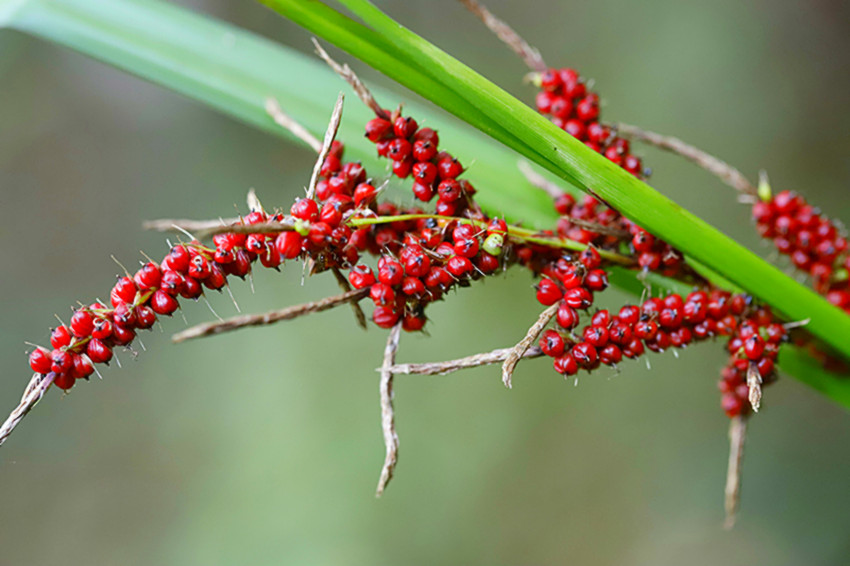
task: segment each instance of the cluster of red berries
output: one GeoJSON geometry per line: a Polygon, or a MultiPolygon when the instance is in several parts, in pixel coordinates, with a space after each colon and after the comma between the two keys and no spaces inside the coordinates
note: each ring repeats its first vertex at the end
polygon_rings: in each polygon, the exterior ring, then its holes
{"type": "MultiPolygon", "coordinates": [[[[671,294],[663,298],[649,298],[638,306],[626,305],[615,314],[605,310],[597,311],[580,333],[576,332],[581,318],[579,311],[586,311],[592,306],[595,292],[604,290],[607,285],[607,276],[592,248],[588,248],[575,262],[563,257],[545,271],[537,289],[537,300],[545,306],[559,304],[555,319],[557,329],[546,330],[540,338],[540,346],[544,354],[552,357],[555,370],[565,376],[574,375],[581,369],[591,371],[602,365],[614,366],[624,358],[637,359],[647,350],[660,353],[671,347],[683,348],[691,343],[718,336],[730,336],[728,348],[732,355],[732,367],[736,370],[742,367],[745,374],[751,362],[764,384],[775,380],[774,365],[779,343],[786,337],[785,328],[774,321],[769,309],[753,307],[748,297],[740,294],[734,295],[721,290],[697,290],[684,297],[678,294],[671,294]]],[[[731,398],[747,400],[746,389],[742,392],[733,388],[723,390],[723,408],[731,416],[741,413],[743,405],[732,405],[731,398]]]]}
{"type": "MultiPolygon", "coordinates": [[[[540,85],[542,89],[537,96],[536,103],[538,111],[550,117],[554,123],[625,170],[640,178],[644,176],[641,160],[630,153],[629,141],[615,135],[611,128],[599,122],[599,98],[597,94],[589,91],[574,69],[550,69],[540,75],[540,85]]],[[[616,211],[598,202],[595,198],[588,196],[578,203],[570,194],[565,194],[555,201],[555,208],[562,216],[558,224],[558,233],[563,237],[609,249],[617,249],[621,243],[628,242],[637,256],[639,266],[644,270],[661,272],[667,275],[677,275],[684,265],[681,253],[623,217],[616,211]],[[603,229],[595,230],[588,223],[596,224],[603,229]],[[630,242],[624,236],[627,232],[631,238],[630,242]]]]}
{"type": "Polygon", "coordinates": [[[590,91],[575,69],[548,69],[540,75],[540,86],[542,90],[537,94],[536,105],[539,112],[550,117],[553,123],[627,171],[638,177],[644,176],[641,159],[631,154],[629,141],[616,135],[610,127],[599,122],[600,107],[598,94],[590,91]]]}
{"type": "Polygon", "coordinates": [[[570,193],[565,193],[555,200],[555,207],[561,216],[557,225],[557,233],[564,238],[596,246],[600,248],[618,250],[621,243],[628,243],[636,256],[639,267],[649,271],[660,272],[669,276],[680,274],[684,264],[682,254],[665,242],[655,237],[629,220],[623,217],[615,210],[602,204],[592,196],[586,195],[578,202],[570,193]]]}
{"type": "Polygon", "coordinates": [[[777,380],[774,368],[780,344],[788,339],[787,329],[781,324],[777,323],[767,307],[752,308],[738,325],[727,344],[727,348],[730,354],[729,362],[722,372],[718,386],[722,394],[721,405],[726,414],[731,417],[750,413],[751,405],[748,401],[749,390],[748,377],[752,376],[758,380],[759,385],[767,385],[777,380]]]}
{"type": "MultiPolygon", "coordinates": [[[[420,128],[414,118],[401,116],[397,110],[387,119],[378,116],[366,124],[366,137],[375,144],[379,155],[392,160],[392,173],[399,178],[413,177],[412,191],[415,197],[422,202],[429,202],[437,195],[435,211],[440,216],[462,216],[472,203],[471,197],[476,193],[471,183],[465,180],[458,180],[464,169],[459,161],[447,152],[439,150],[439,137],[436,131],[430,128],[420,128]]],[[[476,206],[476,214],[480,213],[476,206]]]]}
{"type": "Polygon", "coordinates": [[[847,282],[846,274],[850,266],[847,241],[836,225],[816,208],[806,202],[803,197],[791,191],[782,191],[766,198],[757,200],[752,210],[759,234],[763,237],[772,239],[778,251],[789,256],[795,267],[809,274],[812,278],[815,289],[826,296],[834,304],[850,313],[850,287],[847,282]]]}
{"type": "MultiPolygon", "coordinates": [[[[679,254],[590,196],[578,203],[567,194],[555,204],[563,216],[555,232],[543,231],[530,243],[510,232],[505,220],[488,218],[473,200],[474,189],[467,181],[457,179],[464,169],[452,155],[438,150],[438,134],[395,112],[391,120],[376,118],[367,123],[366,136],[377,144],[379,153],[393,160],[393,173],[400,178],[414,175],[413,195],[426,202],[437,196],[436,215],[414,208],[403,209],[387,202],[377,203],[378,191],[359,163],[343,163],[343,144],[335,142],[320,171],[314,198],[298,198],[288,214],[253,211],[237,224],[248,228],[214,235],[212,249],[197,241],[175,245],[161,263],[148,262],[133,276],[121,277],[110,294],[111,307],[97,303],[76,310],[68,327],[62,325],[51,334],[52,351],[38,347],[29,357],[33,371],[53,374],[56,385],[66,390],[95,371],[93,364],[110,362],[115,346],[129,346],[139,329],[151,328],[159,316],[176,312],[179,297],[198,299],[205,288],[221,290],[230,274],[245,278],[257,261],[265,267],[278,268],[286,260],[310,258],[313,272],[333,268],[350,269],[348,279],[355,289],[368,289],[375,306],[372,317],[377,326],[388,328],[400,322],[406,331],[420,331],[426,323],[425,307],[455,288],[518,262],[542,277],[536,295],[543,305],[559,304],[556,319],[559,330],[548,330],[540,341],[545,353],[555,358],[555,370],[566,375],[641,356],[646,349],[658,352],[716,335],[733,335],[742,316],[751,310],[743,297],[717,291],[696,291],[683,300],[679,295],[647,300],[640,307],[626,306],[615,316],[599,310],[578,338],[572,334],[583,312],[593,305],[594,295],[609,286],[598,249],[621,249],[628,240],[642,268],[674,272],[682,265],[679,254]],[[555,245],[545,245],[540,238],[569,239],[589,245],[574,260],[555,245]],[[362,254],[378,256],[377,269],[360,262],[362,254]],[[250,227],[279,222],[283,227],[258,226],[256,234],[250,227]],[[594,231],[589,223],[614,229],[594,231]]],[[[773,364],[756,362],[767,381],[773,364]]],[[[766,347],[764,357],[772,361],[776,350],[766,347]]]]}
{"type": "Polygon", "coordinates": [[[197,299],[203,294],[204,288],[219,290],[226,284],[226,275],[232,273],[245,275],[250,266],[250,260],[246,265],[234,260],[225,268],[214,260],[212,251],[195,243],[174,246],[160,265],[148,261],[132,276],[120,277],[110,292],[110,306],[98,303],[76,309],[68,325],[61,325],[53,330],[50,337],[52,351],[38,346],[29,356],[30,367],[36,372],[44,374],[53,373],[55,385],[66,390],[70,389],[77,379],[88,378],[94,371],[94,364],[108,363],[113,358],[113,349],[118,346],[129,346],[135,338],[138,330],[151,328],[160,316],[173,314],[179,306],[178,297],[197,299]]]}
{"type": "Polygon", "coordinates": [[[390,328],[401,319],[403,328],[408,331],[421,330],[426,322],[424,311],[426,305],[441,298],[451,287],[468,285],[469,281],[494,272],[503,264],[502,248],[508,227],[502,219],[492,219],[485,228],[458,220],[447,222],[432,218],[404,222],[400,248],[396,254],[384,253],[377,263],[377,273],[365,264],[356,265],[349,274],[349,280],[354,288],[361,289],[368,287],[375,306],[372,317],[377,326],[390,328]]]}

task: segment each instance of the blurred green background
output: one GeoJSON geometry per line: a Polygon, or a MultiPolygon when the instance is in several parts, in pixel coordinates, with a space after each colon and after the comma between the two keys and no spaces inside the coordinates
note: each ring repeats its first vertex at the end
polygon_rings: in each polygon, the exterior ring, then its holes
{"type": "MultiPolygon", "coordinates": [[[[578,388],[558,378],[543,359],[521,364],[512,392],[502,388],[496,367],[436,378],[402,376],[395,381],[401,457],[395,480],[380,501],[373,494],[384,452],[380,429],[377,373],[385,332],[357,330],[347,309],[340,309],[282,325],[173,346],[168,337],[185,326],[180,316],[145,336],[138,359],[126,353],[98,381],[79,385],[65,398],[53,390],[0,450],[0,564],[551,564],[840,564],[850,557],[850,492],[844,484],[850,469],[850,419],[847,412],[789,378],[766,391],[765,408],[751,426],[744,468],[743,508],[735,531],[721,530],[728,427],[714,383],[724,358],[719,344],[651,357],[651,372],[640,362],[582,377],[578,388]]],[[[4,413],[14,407],[28,378],[24,341],[45,342],[56,313],[67,320],[70,305],[107,294],[117,269],[109,254],[132,266],[140,250],[159,256],[167,250],[164,236],[141,231],[141,220],[167,216],[205,218],[231,214],[251,186],[269,206],[288,204],[307,182],[311,153],[213,113],[200,105],[64,49],[12,32],[0,32],[0,292],[3,298],[0,397],[4,413]]],[[[799,189],[833,216],[848,218],[850,8],[845,1],[577,2],[490,0],[489,6],[541,49],[550,64],[575,66],[594,82],[607,104],[603,116],[678,135],[727,159],[751,176],[766,167],[776,187],[799,189]]],[[[430,336],[403,336],[399,361],[442,360],[514,343],[537,314],[529,275],[518,270],[461,292],[431,309],[430,336]]],[[[379,1],[392,15],[529,102],[534,91],[521,83],[524,66],[454,1],[379,1]]],[[[654,186],[768,257],[731,190],[678,159],[645,148],[654,186]]],[[[253,286],[233,284],[243,311],[258,311],[321,297],[337,290],[328,276],[311,279],[302,288],[297,267],[282,274],[258,273],[253,286]]],[[[309,52],[308,35],[258,5],[218,0],[178,2],[309,52]]],[[[190,324],[213,317],[202,303],[183,309],[190,324]]],[[[235,313],[229,298],[215,296],[211,305],[223,316],[235,313]]],[[[626,299],[612,290],[603,301],[612,308],[626,299]]],[[[357,69],[374,82],[388,83],[359,65],[357,69]]]]}

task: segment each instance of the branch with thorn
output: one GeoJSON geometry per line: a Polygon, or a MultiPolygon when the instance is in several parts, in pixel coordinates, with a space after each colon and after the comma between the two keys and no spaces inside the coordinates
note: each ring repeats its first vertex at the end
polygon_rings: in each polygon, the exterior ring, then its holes
{"type": "Polygon", "coordinates": [[[306,195],[308,199],[312,199],[314,196],[321,169],[328,155],[339,128],[343,107],[344,95],[340,93],[335,104],[329,124],[324,137],[323,142],[313,169],[310,181],[307,190],[306,195]]]}
{"type": "Polygon", "coordinates": [[[215,335],[248,327],[270,325],[280,321],[294,319],[312,313],[325,311],[353,301],[358,301],[368,296],[369,288],[350,291],[316,301],[258,314],[239,315],[228,319],[200,324],[189,328],[174,335],[171,341],[178,343],[192,339],[215,335]]]}
{"type": "Polygon", "coordinates": [[[717,177],[723,182],[744,195],[754,198],[757,194],[757,189],[740,171],[723,161],[675,137],[666,136],[631,125],[620,123],[615,126],[618,134],[624,137],[640,141],[675,154],[685,158],[717,177]]]}
{"type": "Polygon", "coordinates": [[[540,73],[545,72],[548,68],[539,50],[529,44],[506,23],[498,18],[476,0],[459,0],[467,9],[475,15],[494,33],[522,59],[529,68],[540,73]]]}
{"type": "MultiPolygon", "coordinates": [[[[484,366],[504,362],[516,347],[498,349],[461,358],[439,362],[413,363],[394,365],[389,369],[395,374],[420,375],[446,375],[460,370],[484,366]]],[[[537,358],[544,355],[541,349],[537,346],[532,346],[521,355],[523,359],[537,358]]]]}
{"type": "Polygon", "coordinates": [[[311,38],[317,54],[341,77],[349,84],[360,99],[379,117],[390,121],[390,114],[378,104],[371,92],[347,64],[340,64],[333,59],[329,55],[315,38],[311,38]]]}
{"type": "Polygon", "coordinates": [[[741,479],[741,472],[747,428],[747,416],[737,416],[730,419],[729,435],[730,447],[725,490],[725,516],[724,529],[730,529],[735,525],[737,511],[740,501],[741,479]]]}
{"type": "Polygon", "coordinates": [[[45,375],[35,373],[27,386],[19,404],[11,413],[5,422],[0,427],[0,445],[2,445],[20,422],[39,401],[53,382],[55,374],[51,372],[45,375]]]}
{"type": "Polygon", "coordinates": [[[531,326],[522,340],[508,352],[502,367],[502,377],[504,385],[510,389],[512,386],[512,375],[517,365],[525,353],[532,345],[546,326],[556,315],[559,307],[558,303],[550,306],[541,313],[537,321],[531,326]]]}

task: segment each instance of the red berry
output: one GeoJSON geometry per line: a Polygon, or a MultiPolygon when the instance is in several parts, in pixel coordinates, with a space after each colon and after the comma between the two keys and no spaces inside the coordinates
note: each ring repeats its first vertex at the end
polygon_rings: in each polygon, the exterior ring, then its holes
{"type": "Polygon", "coordinates": [[[765,340],[757,333],[750,336],[745,340],[743,345],[744,353],[748,359],[755,361],[762,357],[765,347],[765,340]]]}
{"type": "Polygon", "coordinates": [[[157,290],[151,298],[150,303],[151,309],[156,313],[162,315],[170,315],[174,313],[180,305],[173,296],[161,290],[157,290]]]}
{"type": "Polygon", "coordinates": [[[50,356],[51,364],[50,371],[59,374],[69,370],[73,364],[72,354],[63,350],[56,349],[51,352],[50,356]]]}
{"type": "Polygon", "coordinates": [[[561,334],[554,330],[546,330],[541,337],[539,341],[540,347],[544,354],[551,357],[558,357],[563,354],[565,346],[565,342],[561,334]]]}
{"type": "Polygon", "coordinates": [[[578,371],[579,367],[577,361],[570,352],[555,359],[553,363],[555,371],[565,376],[575,375],[578,371]]]}
{"type": "Polygon", "coordinates": [[[45,374],[51,371],[53,362],[50,353],[46,348],[38,347],[29,354],[29,363],[32,370],[37,373],[45,374]]]}
{"type": "Polygon", "coordinates": [[[544,278],[536,285],[537,293],[536,291],[537,300],[542,304],[547,306],[552,305],[561,300],[563,293],[557,283],[548,278],[544,278]]]}
{"type": "Polygon", "coordinates": [[[66,391],[71,389],[75,383],[76,379],[70,372],[65,373],[60,373],[55,376],[53,383],[58,387],[66,391]]]}
{"type": "Polygon", "coordinates": [[[599,358],[600,362],[606,365],[615,365],[621,361],[623,356],[622,350],[616,344],[608,344],[599,351],[599,358]]]}
{"type": "Polygon", "coordinates": [[[414,135],[414,134],[418,128],[417,122],[411,117],[403,117],[399,116],[393,123],[393,128],[395,135],[404,138],[409,138],[414,135]]]}
{"type": "Polygon", "coordinates": [[[390,328],[398,322],[399,316],[392,307],[386,306],[379,306],[374,309],[373,314],[373,320],[379,327],[386,328],[390,328]]]}
{"type": "Polygon", "coordinates": [[[438,174],[441,179],[453,179],[460,175],[463,171],[463,168],[457,159],[450,157],[445,157],[438,162],[438,174]]]}
{"type": "Polygon", "coordinates": [[[70,329],[73,335],[79,338],[83,338],[89,336],[93,330],[94,324],[93,318],[91,314],[84,310],[78,310],[72,317],[70,323],[70,329]]]}
{"type": "Polygon", "coordinates": [[[580,342],[572,347],[570,354],[575,359],[579,366],[590,369],[595,365],[598,360],[598,354],[596,348],[591,344],[584,342],[580,342]]]}
{"type": "Polygon", "coordinates": [[[302,236],[293,230],[279,233],[275,241],[275,246],[281,257],[288,259],[292,259],[300,255],[302,248],[302,236]]]}
{"type": "Polygon", "coordinates": [[[392,306],[395,302],[396,296],[392,287],[384,283],[379,282],[372,285],[370,289],[370,297],[377,306],[392,306]]]}
{"type": "Polygon", "coordinates": [[[366,133],[366,137],[373,143],[377,142],[384,138],[391,130],[393,126],[389,121],[381,118],[375,118],[366,123],[365,127],[366,133]]]}
{"type": "Polygon", "coordinates": [[[379,261],[378,266],[378,279],[379,281],[388,285],[393,286],[400,284],[404,276],[404,270],[399,262],[384,255],[379,261]]]}
{"type": "Polygon", "coordinates": [[[592,305],[593,301],[592,293],[583,287],[579,287],[568,289],[564,294],[564,302],[569,306],[575,309],[585,309],[592,305]]]}
{"type": "MultiPolygon", "coordinates": [[[[138,288],[142,290],[145,290],[158,287],[161,281],[162,272],[157,264],[148,261],[143,267],[138,270],[134,276],[134,281],[138,288]]],[[[221,234],[218,236],[227,236],[221,234]]]]}
{"type": "Polygon", "coordinates": [[[100,340],[93,339],[88,342],[86,349],[86,353],[93,363],[107,363],[112,359],[113,355],[112,349],[100,340]]]}
{"type": "Polygon", "coordinates": [[[151,328],[156,321],[156,314],[148,307],[144,306],[140,306],[135,309],[136,324],[138,328],[145,329],[151,328]]]}
{"type": "Polygon", "coordinates": [[[590,291],[604,291],[608,286],[608,282],[607,273],[601,269],[592,269],[585,275],[584,283],[590,291]]]}
{"type": "Polygon", "coordinates": [[[113,306],[117,306],[122,303],[132,303],[135,299],[137,289],[134,281],[130,278],[125,276],[118,279],[110,294],[111,302],[113,306]]]}
{"type": "Polygon", "coordinates": [[[446,268],[454,277],[462,277],[472,272],[473,268],[472,262],[466,257],[459,255],[454,255],[447,261],[446,268]]]}
{"type": "Polygon", "coordinates": [[[575,309],[571,307],[565,302],[561,302],[556,317],[557,323],[564,329],[569,330],[577,326],[579,320],[579,316],[575,309]]]}
{"type": "Polygon", "coordinates": [[[437,168],[433,163],[427,162],[417,162],[412,167],[412,172],[415,182],[426,185],[430,185],[437,179],[437,168]]]}
{"type": "Polygon", "coordinates": [[[318,220],[319,214],[319,209],[318,205],[314,200],[305,198],[300,198],[295,201],[290,210],[291,215],[299,219],[312,222],[318,220]]]}

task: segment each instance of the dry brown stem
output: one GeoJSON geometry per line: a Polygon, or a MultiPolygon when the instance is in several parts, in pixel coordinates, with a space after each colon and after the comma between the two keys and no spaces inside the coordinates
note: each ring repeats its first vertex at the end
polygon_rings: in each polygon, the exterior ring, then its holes
{"type": "Polygon", "coordinates": [[[264,313],[241,315],[220,321],[209,322],[191,327],[173,336],[172,341],[177,343],[192,339],[218,334],[252,326],[260,326],[272,324],[284,320],[289,320],[305,315],[330,309],[354,300],[359,300],[365,297],[369,292],[369,288],[354,290],[334,296],[325,298],[318,301],[306,303],[264,313]]]}
{"type": "Polygon", "coordinates": [[[724,183],[742,193],[753,196],[757,196],[757,189],[741,172],[725,162],[675,137],[666,136],[653,132],[644,130],[636,126],[621,123],[616,125],[618,133],[624,137],[635,139],[684,157],[717,177],[724,183]]]}
{"type": "Polygon", "coordinates": [[[528,67],[538,72],[543,72],[548,69],[539,51],[530,45],[507,24],[495,16],[485,7],[476,0],[459,0],[467,9],[475,15],[522,59],[528,67]]]}
{"type": "Polygon", "coordinates": [[[558,303],[550,306],[541,313],[537,321],[531,326],[523,339],[515,346],[511,350],[506,357],[502,367],[502,377],[504,385],[510,389],[512,386],[511,379],[516,366],[525,353],[531,346],[545,327],[557,313],[559,307],[558,303]]]}
{"type": "Polygon", "coordinates": [[[222,219],[210,220],[170,219],[160,219],[144,221],[142,225],[143,229],[164,232],[195,232],[211,230],[229,226],[240,222],[241,218],[220,218],[222,219]]]}
{"type": "Polygon", "coordinates": [[[747,427],[747,417],[741,416],[735,416],[730,421],[729,434],[730,446],[725,493],[725,510],[726,516],[724,524],[724,529],[731,529],[735,523],[737,510],[740,502],[741,480],[741,471],[747,427]]]}
{"type": "MultiPolygon", "coordinates": [[[[357,322],[360,327],[365,330],[367,329],[367,321],[364,313],[359,304],[357,299],[352,299],[350,303],[357,322]]],[[[347,280],[338,267],[333,267],[332,271],[337,282],[342,291],[346,293],[351,291],[351,287],[348,280],[347,280]]]]}
{"type": "Polygon", "coordinates": [[[390,331],[385,349],[380,380],[380,396],[382,429],[386,450],[386,454],[376,491],[377,498],[382,495],[393,475],[398,458],[398,451],[399,441],[395,426],[393,400],[393,373],[390,369],[393,367],[400,337],[401,323],[399,321],[390,331]]]}
{"type": "Polygon", "coordinates": [[[2,445],[20,422],[38,402],[43,396],[53,382],[55,374],[51,372],[45,375],[35,373],[26,388],[19,404],[11,413],[4,423],[0,427],[0,445],[2,445]]]}
{"type": "Polygon", "coordinates": [[[351,86],[357,95],[378,117],[389,120],[391,116],[377,102],[371,92],[347,64],[340,64],[333,59],[329,55],[315,38],[311,38],[317,53],[331,68],[351,86]]]}
{"type": "Polygon", "coordinates": [[[309,145],[316,153],[320,152],[322,148],[322,143],[316,138],[305,128],[282,110],[276,99],[270,97],[266,99],[265,108],[266,112],[272,117],[277,124],[289,131],[297,138],[309,145]]]}
{"type": "Polygon", "coordinates": [[[339,128],[343,107],[344,97],[343,93],[339,93],[323,141],[322,145],[312,172],[306,195],[308,199],[312,199],[314,196],[321,169],[328,155],[339,128]]]}
{"type": "MultiPolygon", "coordinates": [[[[395,374],[422,375],[445,375],[459,370],[483,366],[503,362],[514,349],[513,347],[493,350],[489,352],[481,353],[457,359],[439,362],[401,364],[392,366],[390,370],[395,374]]],[[[538,346],[532,346],[522,354],[522,358],[534,358],[542,356],[542,352],[538,346]]]]}

